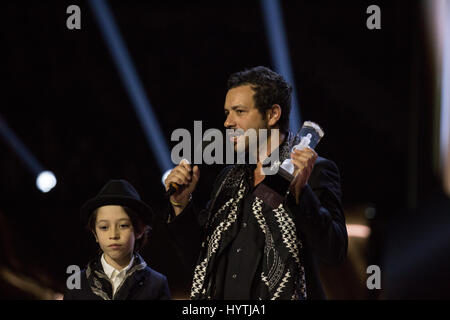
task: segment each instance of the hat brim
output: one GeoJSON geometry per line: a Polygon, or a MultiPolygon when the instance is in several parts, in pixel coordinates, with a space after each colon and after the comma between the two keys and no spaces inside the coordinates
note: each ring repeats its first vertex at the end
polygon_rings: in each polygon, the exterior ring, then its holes
{"type": "Polygon", "coordinates": [[[93,211],[100,207],[108,205],[119,205],[128,207],[132,209],[138,213],[145,223],[151,226],[154,212],[153,212],[152,208],[142,201],[138,200],[134,198],[123,196],[98,196],[87,201],[82,207],[80,211],[80,217],[84,225],[87,225],[89,218],[93,211]]]}

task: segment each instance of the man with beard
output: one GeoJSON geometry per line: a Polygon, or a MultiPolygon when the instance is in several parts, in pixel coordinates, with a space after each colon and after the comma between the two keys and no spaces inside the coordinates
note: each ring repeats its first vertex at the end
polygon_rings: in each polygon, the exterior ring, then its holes
{"type": "MultiPolygon", "coordinates": [[[[279,129],[279,135],[269,135],[265,142],[268,157],[278,147],[280,162],[290,157],[295,167],[294,176],[286,196],[280,206],[274,208],[263,201],[255,191],[265,178],[262,169],[262,158],[257,148],[257,164],[239,164],[226,167],[218,176],[212,188],[211,198],[205,210],[196,210],[192,200],[192,194],[200,177],[199,167],[182,162],[172,170],[165,181],[166,191],[174,184],[178,186],[177,191],[171,195],[167,217],[168,227],[175,243],[187,264],[193,268],[192,299],[321,299],[325,298],[318,274],[317,261],[335,265],[341,263],[346,257],[348,241],[341,201],[341,189],[338,169],[332,161],[319,157],[314,150],[307,148],[290,152],[298,142],[288,128],[292,87],[279,75],[266,67],[257,67],[230,75],[224,108],[226,119],[224,125],[227,129],[242,130],[279,129]]],[[[229,136],[237,153],[241,145],[248,153],[250,145],[245,135],[229,136]]]]}

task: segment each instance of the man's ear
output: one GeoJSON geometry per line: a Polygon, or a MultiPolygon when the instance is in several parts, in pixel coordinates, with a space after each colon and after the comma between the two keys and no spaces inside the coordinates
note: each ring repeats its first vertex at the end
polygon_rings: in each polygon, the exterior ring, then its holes
{"type": "Polygon", "coordinates": [[[282,110],[280,106],[281,105],[275,104],[268,110],[267,111],[267,115],[268,123],[269,127],[275,127],[278,123],[281,116],[282,110]]]}

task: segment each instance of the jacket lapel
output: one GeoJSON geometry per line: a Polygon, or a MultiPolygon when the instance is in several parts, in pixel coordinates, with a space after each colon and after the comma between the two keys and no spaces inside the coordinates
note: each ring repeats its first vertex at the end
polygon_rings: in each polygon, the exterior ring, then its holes
{"type": "Polygon", "coordinates": [[[144,280],[142,279],[145,275],[145,272],[140,272],[145,269],[147,265],[140,255],[136,253],[135,256],[135,261],[133,265],[127,272],[123,281],[119,286],[116,291],[114,298],[114,300],[127,300],[130,294],[133,290],[134,286],[144,280]]]}
{"type": "Polygon", "coordinates": [[[112,284],[109,279],[104,272],[99,257],[98,258],[90,262],[86,270],[86,276],[90,287],[92,292],[96,295],[105,300],[112,300],[112,284]]]}

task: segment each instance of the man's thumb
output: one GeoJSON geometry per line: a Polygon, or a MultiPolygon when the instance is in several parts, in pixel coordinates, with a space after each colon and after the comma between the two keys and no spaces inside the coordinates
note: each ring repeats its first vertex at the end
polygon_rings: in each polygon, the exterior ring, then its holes
{"type": "Polygon", "coordinates": [[[193,167],[193,176],[195,180],[198,180],[200,176],[200,171],[197,165],[193,167]]]}

